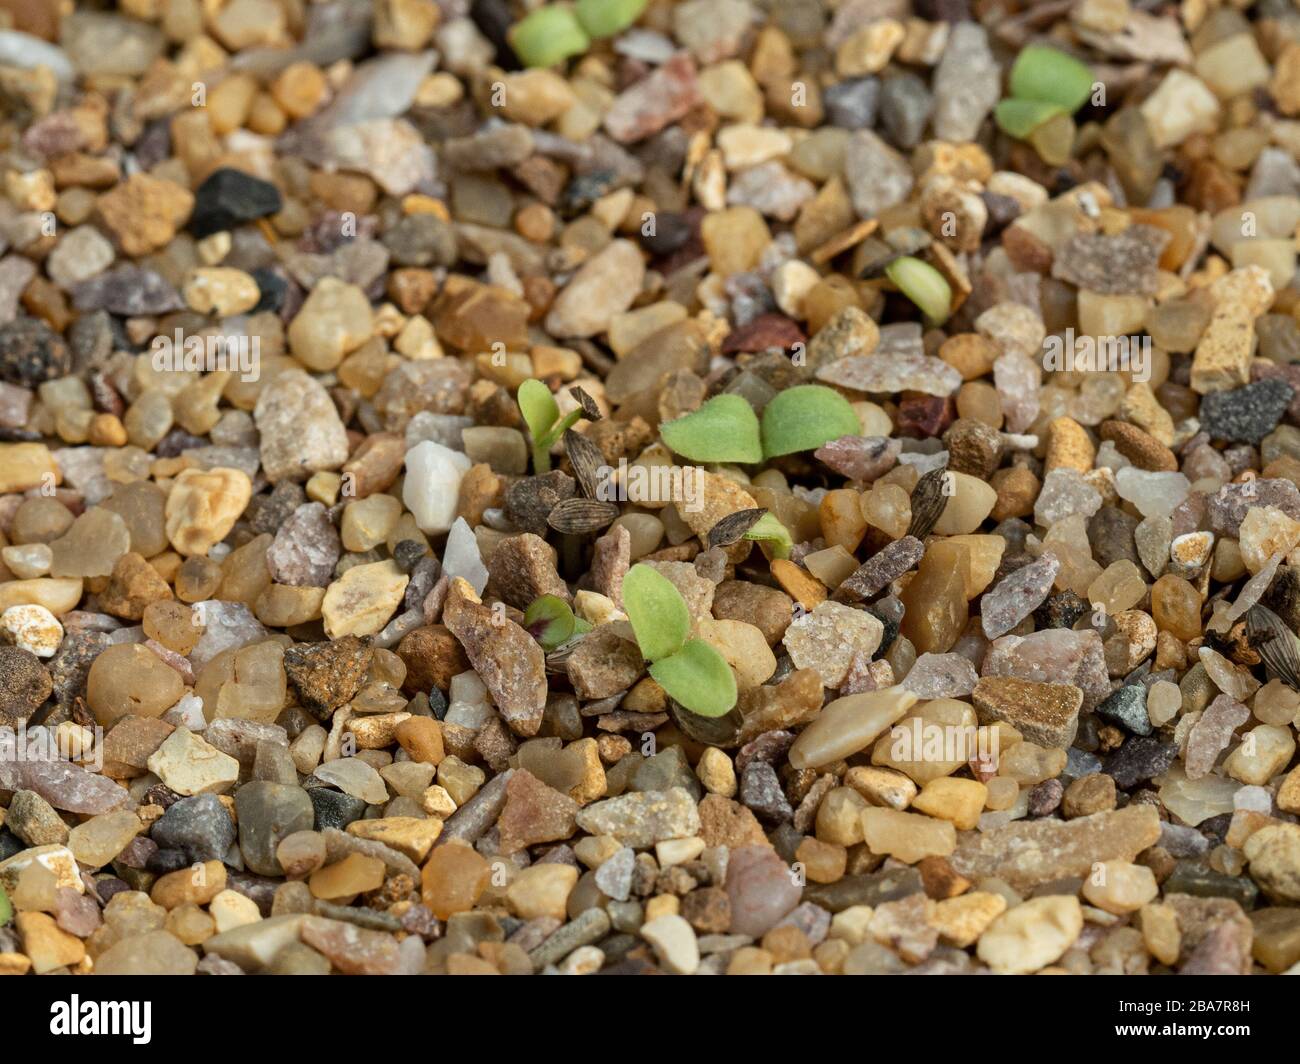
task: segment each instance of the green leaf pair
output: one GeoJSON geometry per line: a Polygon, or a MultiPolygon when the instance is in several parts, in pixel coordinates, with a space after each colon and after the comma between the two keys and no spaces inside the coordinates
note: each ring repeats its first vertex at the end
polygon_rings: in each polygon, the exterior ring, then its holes
{"type": "Polygon", "coordinates": [[[547,594],[539,597],[531,603],[525,613],[525,628],[547,652],[555,650],[575,636],[591,630],[591,624],[575,615],[567,603],[557,596],[547,594]]]}
{"type": "Polygon", "coordinates": [[[549,67],[586,52],[591,44],[591,39],[609,37],[632,25],[645,9],[649,0],[577,0],[576,5],[550,4],[533,11],[513,26],[509,34],[510,44],[520,61],[531,67],[549,67]]]}
{"type": "Polygon", "coordinates": [[[648,565],[638,564],[627,573],[622,584],[623,602],[643,657],[650,662],[649,673],[671,698],[690,711],[703,717],[722,717],[736,704],[737,692],[734,675],[726,662],[713,646],[699,638],[690,638],[691,622],[687,604],[670,580],[648,565]]]}
{"type": "Polygon", "coordinates": [[[860,435],[861,423],[848,401],[835,391],[822,385],[799,385],[777,394],[764,409],[761,423],[748,402],[740,396],[728,394],[716,396],[691,413],[660,426],[662,439],[674,452],[694,461],[757,464],[765,459],[814,449],[843,435],[860,435]]]}
{"type": "Polygon", "coordinates": [[[1027,140],[1037,129],[1058,116],[1069,116],[1078,110],[1091,95],[1095,81],[1092,70],[1085,64],[1064,52],[1046,45],[1030,45],[1020,52],[1012,68],[1009,80],[1011,96],[998,104],[995,110],[995,121],[1002,130],[1016,139],[1027,140]]]}
{"type": "Polygon", "coordinates": [[[561,419],[559,408],[549,388],[539,380],[529,379],[521,383],[517,392],[517,400],[520,411],[529,431],[535,474],[550,472],[550,450],[566,431],[584,416],[581,407],[561,419]]]}

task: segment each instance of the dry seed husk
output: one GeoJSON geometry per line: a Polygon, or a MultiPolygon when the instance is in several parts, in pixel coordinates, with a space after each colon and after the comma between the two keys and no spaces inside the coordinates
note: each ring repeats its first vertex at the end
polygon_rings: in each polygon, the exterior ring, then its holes
{"type": "Polygon", "coordinates": [[[1300,691],[1300,642],[1278,615],[1266,607],[1256,604],[1247,613],[1247,636],[1251,645],[1259,654],[1270,673],[1295,690],[1300,691]]]}
{"type": "Polygon", "coordinates": [[[617,504],[586,498],[572,498],[563,501],[551,510],[547,519],[548,525],[557,532],[576,535],[583,535],[598,532],[609,526],[621,514],[617,504]]]}
{"type": "Polygon", "coordinates": [[[599,408],[592,396],[579,386],[574,386],[569,389],[570,395],[578,402],[586,419],[593,422],[601,420],[602,416],[599,408]]]}
{"type": "Polygon", "coordinates": [[[600,469],[605,463],[603,454],[596,445],[581,434],[570,429],[565,431],[563,439],[566,452],[572,467],[573,474],[583,495],[590,499],[597,498],[601,482],[600,469]]]}
{"type": "Polygon", "coordinates": [[[750,508],[732,513],[721,519],[708,532],[708,544],[709,548],[729,546],[739,541],[767,512],[766,508],[750,508]]]}
{"type": "Polygon", "coordinates": [[[944,467],[927,472],[919,479],[911,495],[911,521],[907,534],[922,540],[929,534],[943,512],[948,498],[944,493],[944,489],[948,474],[944,467]]]}

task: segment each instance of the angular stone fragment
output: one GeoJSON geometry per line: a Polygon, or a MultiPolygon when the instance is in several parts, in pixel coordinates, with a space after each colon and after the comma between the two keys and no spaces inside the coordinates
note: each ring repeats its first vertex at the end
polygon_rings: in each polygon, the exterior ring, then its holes
{"type": "Polygon", "coordinates": [[[616,97],[605,114],[604,127],[614,140],[626,144],[642,140],[680,118],[699,102],[700,97],[694,62],[686,52],[675,55],[649,75],[636,82],[616,97]]]}
{"type": "Polygon", "coordinates": [[[1160,254],[1171,237],[1167,231],[1152,226],[1137,224],[1113,234],[1099,233],[1080,233],[1070,238],[1053,260],[1053,276],[1090,291],[1107,294],[1155,295],[1160,254]]]}
{"type": "Polygon", "coordinates": [[[0,727],[17,728],[28,720],[52,693],[53,683],[49,672],[37,656],[25,649],[0,645],[0,727]]]}
{"type": "Polygon", "coordinates": [[[1146,690],[1141,684],[1128,684],[1120,687],[1096,707],[1095,711],[1098,715],[1120,724],[1134,735],[1145,736],[1151,733],[1152,727],[1146,708],[1146,690]]]}
{"type": "Polygon", "coordinates": [[[518,735],[534,735],[540,726],[548,692],[544,655],[540,646],[519,626],[507,618],[498,619],[490,608],[483,604],[464,580],[458,578],[452,582],[444,608],[443,621],[460,642],[505,720],[518,735]]]}
{"type": "Polygon", "coordinates": [[[626,527],[619,525],[597,539],[594,545],[591,572],[592,585],[597,592],[611,599],[618,608],[622,606],[622,581],[630,567],[631,536],[626,527]]]}
{"type": "Polygon", "coordinates": [[[1213,439],[1236,443],[1249,443],[1257,445],[1276,427],[1297,393],[1291,385],[1279,378],[1270,378],[1227,391],[1214,392],[1203,399],[1200,409],[1201,426],[1213,439]]]}
{"type": "Polygon", "coordinates": [[[1210,497],[1207,504],[1207,515],[1211,529],[1220,536],[1237,537],[1242,523],[1251,509],[1275,507],[1293,519],[1300,519],[1300,491],[1292,481],[1279,478],[1259,478],[1246,483],[1227,483],[1210,497]]]}
{"type": "Polygon", "coordinates": [[[1255,340],[1254,321],[1266,310],[1273,298],[1273,286],[1266,270],[1256,264],[1232,270],[1215,282],[1211,290],[1216,302],[1209,324],[1201,336],[1193,358],[1190,383],[1193,390],[1203,395],[1233,389],[1249,382],[1249,368],[1255,340]]]}
{"type": "Polygon", "coordinates": [[[757,687],[742,693],[736,705],[744,720],[736,741],[742,745],[765,733],[797,726],[810,720],[822,709],[823,683],[816,669],[797,669],[779,683],[757,687]]]}
{"type": "Polygon", "coordinates": [[[94,815],[110,812],[128,805],[131,799],[128,791],[113,781],[70,762],[29,760],[13,761],[0,761],[0,788],[7,790],[27,789],[36,793],[56,809],[66,812],[94,815]]]}
{"type": "Polygon", "coordinates": [[[24,871],[35,863],[53,874],[55,889],[69,888],[80,894],[86,890],[74,854],[65,846],[56,843],[22,850],[0,862],[0,888],[10,894],[16,890],[24,871]]]}
{"type": "Polygon", "coordinates": [[[1077,939],[1083,929],[1083,914],[1077,897],[1063,895],[1052,895],[1031,899],[1009,910],[995,920],[981,936],[977,949],[979,957],[999,974],[1028,974],[1046,967],[1059,959],[1077,939]]]}
{"type": "Polygon", "coordinates": [[[275,537],[266,554],[267,567],[274,582],[291,586],[325,588],[330,584],[342,549],[339,536],[323,504],[313,501],[298,507],[274,533],[275,537]]]}
{"type": "Polygon", "coordinates": [[[508,604],[524,611],[538,597],[545,594],[554,595],[567,601],[571,598],[567,585],[555,569],[556,553],[542,538],[531,533],[522,534],[501,540],[489,558],[488,571],[494,590],[508,604]]]}
{"type": "Polygon", "coordinates": [[[14,793],[5,817],[5,827],[29,846],[36,847],[65,844],[68,839],[68,827],[49,804],[33,791],[21,790],[14,793]]]}
{"type": "Polygon", "coordinates": [[[1025,636],[1004,636],[994,641],[985,659],[983,670],[984,676],[1013,676],[1042,683],[1051,683],[1078,686],[1084,693],[1083,710],[1091,710],[1110,693],[1110,688],[1101,638],[1095,630],[1048,629],[1025,636]]]}
{"type": "Polygon", "coordinates": [[[513,773],[506,787],[505,805],[497,822],[502,854],[509,854],[535,844],[568,839],[574,832],[578,804],[567,795],[548,786],[527,770],[520,769],[513,773]]]}
{"type": "Polygon", "coordinates": [[[949,698],[961,698],[970,694],[977,685],[978,675],[968,659],[959,654],[948,653],[944,654],[924,654],[919,657],[907,674],[902,685],[922,699],[949,698]]]}
{"type": "Polygon", "coordinates": [[[700,831],[700,818],[695,802],[687,791],[677,786],[665,791],[636,792],[594,803],[576,813],[577,826],[592,835],[612,835],[622,843],[635,849],[644,849],[664,840],[691,837],[700,831]]]}
{"type": "Polygon", "coordinates": [[[1281,902],[1292,904],[1300,903],[1300,826],[1287,823],[1263,827],[1246,841],[1244,852],[1250,863],[1251,874],[1269,896],[1281,902]]]}
{"type": "Polygon", "coordinates": [[[981,601],[982,628],[989,639],[995,639],[1007,633],[1041,605],[1051,591],[1061,567],[1060,560],[1053,554],[1046,555],[1008,575],[986,594],[981,601]]]}
{"type": "Polygon", "coordinates": [[[904,158],[875,133],[867,129],[858,129],[850,138],[845,150],[844,170],[850,189],[854,208],[862,219],[874,218],[883,211],[902,202],[912,190],[914,182],[911,166],[904,158]]]}
{"type": "Polygon", "coordinates": [[[975,139],[982,122],[999,98],[1001,83],[1001,72],[989,46],[987,31],[978,22],[954,22],[942,59],[936,68],[934,80],[935,109],[933,119],[934,134],[938,139],[960,143],[975,139]]]}
{"type": "Polygon", "coordinates": [[[328,587],[321,607],[325,632],[333,640],[349,635],[362,636],[374,635],[383,629],[401,602],[410,578],[391,560],[352,566],[328,587]]]}
{"type": "MultiPolygon", "coordinates": [[[[1113,778],[1117,787],[1128,789],[1140,782],[1160,776],[1175,762],[1178,752],[1177,745],[1162,740],[1156,736],[1139,736],[1127,740],[1104,761],[1104,772],[1113,778]]],[[[1163,788],[1161,794],[1166,806],[1189,823],[1194,822],[1185,814],[1187,806],[1179,813],[1173,794],[1166,798],[1163,788]]]]}
{"type": "Polygon", "coordinates": [[[969,879],[997,876],[1018,891],[1026,891],[1042,883],[1070,877],[1086,877],[1096,863],[1112,860],[1132,861],[1160,838],[1160,820],[1154,805],[1133,805],[1121,810],[1099,813],[1065,822],[1048,820],[1014,822],[993,830],[963,837],[949,860],[954,869],[969,879]]]}
{"type": "Polygon", "coordinates": [[[319,765],[314,773],[316,778],[337,787],[345,793],[371,804],[380,804],[387,800],[389,794],[383,779],[369,763],[357,757],[344,757],[319,765]]]}
{"type": "Polygon", "coordinates": [[[1063,749],[1070,747],[1077,732],[1079,712],[1083,701],[1083,693],[1077,686],[1049,683],[1040,683],[1011,676],[985,676],[980,678],[973,691],[972,700],[982,725],[1002,720],[1010,724],[1023,734],[1025,738],[1042,746],[1063,749]]]}
{"type": "Polygon", "coordinates": [[[322,385],[303,370],[289,369],[279,373],[262,388],[254,412],[254,419],[260,436],[262,469],[266,477],[273,482],[283,479],[304,480],[316,471],[337,469],[347,460],[349,450],[348,437],[335,405],[322,385]]]}
{"type": "Polygon", "coordinates": [[[284,666],[288,681],[297,692],[301,704],[323,720],[328,718],[337,707],[351,700],[359,689],[372,660],[373,650],[352,634],[341,639],[312,644],[300,643],[285,649],[284,666]]]}
{"type": "Polygon", "coordinates": [[[207,955],[223,958],[239,965],[242,970],[251,974],[259,973],[269,967],[281,952],[300,941],[300,929],[307,916],[301,912],[274,916],[256,923],[241,926],[214,936],[203,942],[203,949],[207,955]]]}
{"type": "Polygon", "coordinates": [[[866,393],[894,393],[904,391],[915,391],[939,397],[949,396],[962,386],[961,373],[937,357],[901,351],[880,351],[871,355],[844,357],[826,364],[816,371],[817,380],[866,393]]]}
{"type": "Polygon", "coordinates": [[[640,291],[645,271],[644,261],[637,246],[629,240],[614,240],[587,261],[554,300],[546,320],[547,331],[555,337],[589,337],[605,331],[614,316],[626,311],[640,291]]]}
{"type": "Polygon", "coordinates": [[[817,672],[827,687],[838,688],[843,682],[855,657],[863,654],[869,659],[879,647],[884,632],[883,624],[873,614],[833,601],[825,601],[816,606],[811,612],[793,621],[788,628],[782,641],[797,668],[810,668],[817,672]]]}
{"type": "Polygon", "coordinates": [[[229,533],[251,498],[252,487],[249,475],[237,469],[218,467],[206,470],[186,468],[176,478],[167,499],[165,511],[167,536],[177,551],[184,555],[204,555],[229,533]]]}
{"type": "Polygon", "coordinates": [[[364,840],[379,843],[417,862],[425,859],[442,830],[442,821],[432,817],[387,816],[375,819],[361,819],[350,823],[346,829],[348,833],[364,840]]]}
{"type": "Polygon", "coordinates": [[[215,794],[199,794],[173,803],[151,828],[150,836],[161,848],[178,850],[184,853],[188,862],[192,863],[223,859],[236,838],[236,829],[230,814],[215,794]]]}
{"type": "Polygon", "coordinates": [[[147,766],[168,788],[184,796],[191,796],[201,793],[218,793],[229,789],[239,778],[239,761],[216,749],[186,728],[182,727],[175,730],[148,759],[147,766]]]}
{"type": "Polygon", "coordinates": [[[1250,946],[1253,934],[1249,919],[1235,900],[1222,897],[1199,897],[1180,892],[1168,892],[1163,902],[1172,909],[1180,932],[1178,963],[1186,974],[1247,974],[1251,971],[1250,946]],[[1215,960],[1228,961],[1227,965],[1211,963],[1215,960]],[[1203,952],[1201,948],[1208,941],[1210,946],[1203,952]],[[1194,957],[1199,961],[1195,966],[1191,964],[1194,957]]]}
{"type": "Polygon", "coordinates": [[[350,923],[309,915],[300,924],[300,934],[303,941],[327,957],[337,970],[347,975],[395,975],[401,970],[401,956],[397,939],[389,933],[362,929],[350,923]]]}
{"type": "Polygon", "coordinates": [[[569,654],[566,663],[566,670],[575,693],[581,698],[596,699],[611,697],[631,687],[645,670],[644,660],[636,644],[624,638],[612,623],[594,627],[569,654]]]}

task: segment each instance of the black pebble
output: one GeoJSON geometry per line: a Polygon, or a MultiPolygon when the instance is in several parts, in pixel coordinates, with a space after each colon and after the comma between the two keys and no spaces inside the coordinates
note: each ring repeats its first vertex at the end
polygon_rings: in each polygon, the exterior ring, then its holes
{"type": "Polygon", "coordinates": [[[692,227],[690,222],[683,214],[669,212],[659,212],[655,218],[654,232],[649,235],[642,234],[639,239],[643,247],[656,256],[668,255],[682,247],[692,237],[692,227]]]}
{"type": "Polygon", "coordinates": [[[431,710],[435,718],[441,721],[444,719],[448,708],[448,701],[446,696],[442,691],[435,687],[430,689],[429,696],[429,701],[431,710]]]}
{"type": "Polygon", "coordinates": [[[288,288],[288,281],[272,267],[261,267],[252,271],[251,275],[259,286],[260,298],[251,313],[257,313],[266,311],[279,312],[288,288]]]}
{"type": "Polygon", "coordinates": [[[347,825],[359,819],[364,815],[366,807],[365,801],[326,787],[308,787],[307,791],[315,811],[315,831],[322,831],[327,828],[345,829],[347,825]]]}
{"type": "Polygon", "coordinates": [[[195,195],[195,206],[188,225],[189,231],[199,239],[278,212],[282,207],[282,198],[275,186],[238,170],[223,167],[215,171],[200,185],[195,195]]]}

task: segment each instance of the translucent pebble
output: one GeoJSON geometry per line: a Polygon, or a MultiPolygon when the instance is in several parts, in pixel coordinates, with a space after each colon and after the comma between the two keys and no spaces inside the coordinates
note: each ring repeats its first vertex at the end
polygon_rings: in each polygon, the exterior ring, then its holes
{"type": "Polygon", "coordinates": [[[1086,481],[1081,473],[1073,469],[1062,467],[1050,470],[1044,478],[1041,490],[1035,505],[1034,514],[1037,523],[1049,529],[1058,522],[1075,515],[1090,517],[1100,509],[1102,502],[1101,494],[1086,481]]]}
{"type": "Polygon", "coordinates": [[[1061,566],[1060,560],[1054,554],[1046,554],[1039,559],[1011,573],[985,595],[981,603],[982,624],[985,635],[991,640],[1005,634],[1041,605],[1051,591],[1061,566]]]}
{"type": "Polygon", "coordinates": [[[1211,774],[1196,780],[1189,780],[1181,766],[1175,765],[1168,770],[1159,791],[1159,797],[1167,809],[1185,823],[1194,827],[1210,817],[1232,812],[1235,792],[1242,786],[1236,781],[1211,774]]]}
{"type": "Polygon", "coordinates": [[[104,508],[95,508],[87,511],[75,520],[67,532],[50,544],[52,553],[50,572],[54,577],[108,577],[119,558],[130,550],[130,533],[127,525],[119,515],[104,508]]]}
{"type": "Polygon", "coordinates": [[[1095,605],[1099,604],[1111,615],[1130,609],[1139,603],[1146,594],[1147,588],[1139,569],[1132,561],[1121,559],[1111,564],[1088,588],[1088,600],[1095,605]]]}
{"type": "Polygon", "coordinates": [[[1121,498],[1133,503],[1144,517],[1168,516],[1186,499],[1190,488],[1190,482],[1182,473],[1160,472],[1150,472],[1130,467],[1120,470],[1116,475],[1116,488],[1121,498]]]}
{"type": "Polygon", "coordinates": [[[1200,715],[1188,733],[1185,754],[1185,771],[1188,779],[1195,780],[1207,775],[1212,770],[1219,755],[1229,745],[1234,731],[1249,719],[1250,714],[1246,707],[1227,695],[1220,695],[1200,715]]]}
{"type": "Polygon", "coordinates": [[[880,483],[862,495],[861,504],[862,517],[870,525],[881,530],[895,540],[906,534],[911,520],[911,503],[909,494],[897,484],[880,483]]]}
{"type": "Polygon", "coordinates": [[[978,677],[974,667],[967,659],[956,653],[928,654],[920,655],[907,673],[902,686],[922,699],[959,698],[968,695],[974,690],[978,677]]]}
{"type": "Polygon", "coordinates": [[[196,618],[204,627],[203,635],[188,656],[195,670],[200,669],[223,651],[266,638],[270,634],[256,619],[249,607],[241,603],[210,600],[195,603],[196,618]]]}
{"type": "Polygon", "coordinates": [[[1300,693],[1291,688],[1278,679],[1272,679],[1256,693],[1252,708],[1255,717],[1263,723],[1278,726],[1285,726],[1300,717],[1300,693]]]}
{"type": "Polygon", "coordinates": [[[1007,431],[1017,433],[1026,431],[1038,417],[1041,370],[1038,362],[1021,352],[1009,352],[996,359],[993,369],[994,382],[1001,400],[1002,410],[1006,420],[1007,431]]]}
{"type": "Polygon", "coordinates": [[[1282,553],[1273,555],[1259,572],[1246,581],[1236,599],[1224,615],[1224,619],[1229,624],[1236,624],[1260,599],[1277,573],[1277,568],[1282,562],[1282,553]]]}
{"type": "Polygon", "coordinates": [[[1233,802],[1235,810],[1244,810],[1256,812],[1270,816],[1274,810],[1273,796],[1265,787],[1254,785],[1242,786],[1233,797],[1233,802]]]}
{"type": "Polygon", "coordinates": [[[1201,647],[1198,652],[1200,660],[1210,678],[1222,692],[1244,702],[1262,686],[1247,669],[1236,666],[1225,657],[1209,647],[1201,647]]]}
{"type": "Polygon", "coordinates": [[[481,595],[487,584],[489,574],[482,560],[477,540],[473,531],[463,517],[458,517],[452,526],[448,537],[442,564],[444,573],[450,578],[462,577],[472,585],[476,593],[481,595]]]}
{"type": "Polygon", "coordinates": [[[1182,704],[1182,693],[1178,685],[1166,680],[1161,680],[1153,684],[1147,692],[1147,713],[1152,724],[1158,727],[1167,724],[1178,714],[1182,704]]]}

